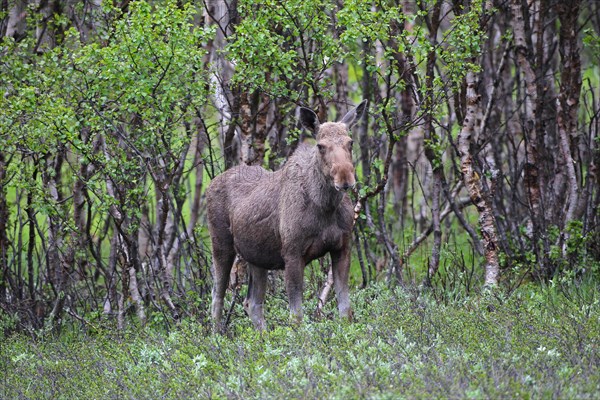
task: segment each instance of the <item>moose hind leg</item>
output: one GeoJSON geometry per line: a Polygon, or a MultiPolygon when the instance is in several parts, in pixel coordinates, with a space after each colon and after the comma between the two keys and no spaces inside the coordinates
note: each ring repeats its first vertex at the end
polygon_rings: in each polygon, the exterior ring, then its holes
{"type": "Polygon", "coordinates": [[[248,263],[248,271],[249,283],[247,295],[244,301],[244,307],[257,330],[262,331],[266,329],[266,322],[264,316],[264,303],[268,271],[248,263]]]}
{"type": "Polygon", "coordinates": [[[290,317],[293,322],[298,324],[302,322],[303,316],[302,304],[303,294],[304,265],[301,259],[296,258],[285,259],[285,269],[284,269],[286,289],[288,296],[290,308],[290,317]]]}
{"type": "Polygon", "coordinates": [[[233,247],[233,241],[230,239],[221,241],[216,240],[212,240],[213,250],[213,282],[211,312],[215,327],[219,330],[223,329],[221,321],[225,293],[229,282],[230,274],[235,256],[235,251],[233,247]]]}

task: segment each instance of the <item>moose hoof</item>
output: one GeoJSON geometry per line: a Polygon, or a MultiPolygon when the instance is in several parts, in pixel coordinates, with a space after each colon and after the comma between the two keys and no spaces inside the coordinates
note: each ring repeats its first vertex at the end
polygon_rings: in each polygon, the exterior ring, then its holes
{"type": "Polygon", "coordinates": [[[301,314],[290,314],[290,323],[294,325],[301,325],[303,319],[303,315],[301,314]]]}
{"type": "Polygon", "coordinates": [[[222,322],[214,322],[212,325],[212,329],[213,333],[219,334],[221,335],[225,334],[226,328],[224,323],[222,322]]]}

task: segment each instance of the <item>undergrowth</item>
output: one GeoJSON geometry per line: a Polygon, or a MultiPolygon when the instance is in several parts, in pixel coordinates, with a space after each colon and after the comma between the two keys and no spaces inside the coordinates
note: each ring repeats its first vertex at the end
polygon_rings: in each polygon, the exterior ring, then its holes
{"type": "Polygon", "coordinates": [[[373,398],[596,398],[600,393],[599,357],[600,321],[598,284],[536,286],[525,285],[507,296],[497,290],[441,301],[433,293],[374,285],[353,293],[355,321],[348,323],[332,317],[334,304],[326,310],[326,316],[319,321],[308,314],[301,326],[288,324],[285,300],[277,296],[267,299],[269,330],[262,334],[254,331],[247,317],[235,313],[226,335],[213,334],[205,324],[186,319],[168,332],[157,324],[118,333],[108,323],[96,330],[66,329],[59,336],[48,334],[33,339],[21,334],[3,339],[0,354],[0,397],[15,399],[63,399],[86,398],[102,399],[259,398],[330,398],[334,399],[373,398]]]}

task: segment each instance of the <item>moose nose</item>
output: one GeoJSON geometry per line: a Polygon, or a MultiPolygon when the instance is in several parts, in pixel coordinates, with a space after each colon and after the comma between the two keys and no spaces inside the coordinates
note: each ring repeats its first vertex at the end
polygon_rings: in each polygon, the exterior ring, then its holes
{"type": "Polygon", "coordinates": [[[336,184],[336,188],[339,190],[347,191],[347,190],[352,188],[355,186],[346,182],[346,183],[342,184],[344,185],[338,186],[336,184]]]}

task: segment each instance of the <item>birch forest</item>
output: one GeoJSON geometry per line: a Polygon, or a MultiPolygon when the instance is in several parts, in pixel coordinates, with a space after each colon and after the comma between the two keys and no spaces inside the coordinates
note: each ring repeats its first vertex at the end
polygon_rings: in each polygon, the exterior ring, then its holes
{"type": "MultiPolygon", "coordinates": [[[[592,0],[300,0],[111,1],[89,0],[5,0],[0,2],[0,310],[3,329],[22,331],[58,328],[67,321],[83,324],[104,319],[115,321],[117,328],[159,320],[170,326],[186,316],[207,323],[212,281],[210,243],[206,225],[204,192],[211,179],[230,167],[244,163],[278,170],[299,143],[314,140],[299,124],[299,107],[313,108],[321,121],[336,121],[363,99],[368,99],[368,110],[353,130],[357,186],[351,195],[357,212],[353,235],[351,291],[360,291],[382,282],[389,286],[431,291],[437,296],[488,291],[509,295],[520,286],[597,279],[600,273],[600,2],[592,0]]],[[[307,266],[306,278],[313,290],[304,294],[327,302],[329,259],[307,266]]],[[[243,261],[237,262],[232,303],[244,284],[243,261]]],[[[268,283],[281,292],[281,277],[274,273],[268,283]]]]}

